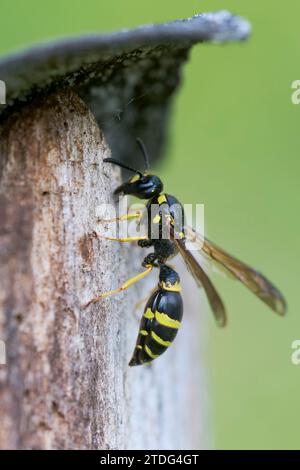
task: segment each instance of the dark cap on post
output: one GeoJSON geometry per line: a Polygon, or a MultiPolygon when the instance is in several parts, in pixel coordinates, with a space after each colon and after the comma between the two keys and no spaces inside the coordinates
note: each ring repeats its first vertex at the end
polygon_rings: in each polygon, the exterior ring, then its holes
{"type": "Polygon", "coordinates": [[[198,42],[216,42],[241,41],[246,39],[250,32],[250,26],[247,21],[226,11],[200,14],[187,19],[162,24],[142,26],[134,30],[125,30],[109,34],[97,34],[60,40],[44,44],[3,58],[0,62],[0,79],[4,81],[7,87],[6,106],[0,106],[0,119],[4,119],[13,110],[36,97],[54,91],[69,88],[77,92],[93,112],[110,145],[114,156],[130,165],[137,157],[136,136],[140,136],[145,142],[153,161],[158,158],[163,144],[171,99],[179,84],[182,65],[186,60],[189,49],[198,42]]]}

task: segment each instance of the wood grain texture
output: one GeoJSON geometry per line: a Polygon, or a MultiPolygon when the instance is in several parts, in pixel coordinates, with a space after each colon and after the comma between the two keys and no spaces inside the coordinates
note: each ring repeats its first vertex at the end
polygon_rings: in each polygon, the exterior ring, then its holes
{"type": "Polygon", "coordinates": [[[96,239],[91,234],[95,227],[97,204],[112,203],[112,192],[120,178],[119,172],[101,161],[111,154],[104,137],[93,116],[77,95],[69,91],[57,93],[29,104],[9,118],[1,130],[0,143],[0,279],[0,338],[6,341],[7,365],[0,367],[0,449],[177,449],[206,447],[208,439],[206,384],[199,349],[199,315],[195,308],[198,303],[193,285],[184,284],[191,293],[186,300],[184,323],[175,343],[163,357],[150,366],[131,368],[127,366],[134,346],[142,308],[135,312],[134,305],[157,283],[157,273],[119,296],[107,299],[85,310],[80,307],[94,295],[118,286],[141,269],[140,264],[144,254],[140,249],[96,239]]]}

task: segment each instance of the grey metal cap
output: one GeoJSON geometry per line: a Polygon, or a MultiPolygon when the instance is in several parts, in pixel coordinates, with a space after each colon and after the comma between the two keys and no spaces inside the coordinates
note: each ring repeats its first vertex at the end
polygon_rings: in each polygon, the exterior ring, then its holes
{"type": "Polygon", "coordinates": [[[125,30],[109,34],[96,34],[66,39],[40,45],[5,57],[0,60],[0,79],[5,82],[7,89],[7,104],[0,106],[0,119],[4,119],[9,114],[33,99],[56,90],[72,88],[82,97],[94,114],[110,145],[114,156],[128,163],[136,162],[137,148],[135,144],[135,137],[139,136],[145,141],[153,162],[159,155],[164,139],[171,98],[179,84],[182,65],[187,59],[188,53],[193,44],[200,42],[216,42],[241,41],[246,39],[250,33],[250,26],[247,21],[226,11],[201,14],[188,19],[162,24],[143,26],[133,30],[125,30]]]}

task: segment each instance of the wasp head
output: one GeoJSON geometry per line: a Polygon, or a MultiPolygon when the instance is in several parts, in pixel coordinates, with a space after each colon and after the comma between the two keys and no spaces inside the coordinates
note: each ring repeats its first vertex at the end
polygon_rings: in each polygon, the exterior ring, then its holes
{"type": "MultiPolygon", "coordinates": [[[[124,183],[117,188],[114,193],[116,195],[132,195],[138,198],[143,199],[150,199],[158,195],[162,192],[163,188],[163,184],[161,180],[158,176],[149,174],[147,172],[143,173],[140,171],[130,167],[124,164],[124,163],[112,158],[107,158],[103,161],[117,165],[136,174],[124,183]]],[[[147,152],[145,147],[141,139],[137,138],[136,140],[143,154],[147,170],[149,167],[149,161],[147,152]]]]}
{"type": "Polygon", "coordinates": [[[130,179],[126,182],[121,185],[113,192],[117,195],[125,194],[123,195],[132,195],[138,198],[143,199],[150,199],[155,196],[159,195],[163,189],[163,184],[159,177],[155,175],[143,174],[138,172],[130,179]]]}

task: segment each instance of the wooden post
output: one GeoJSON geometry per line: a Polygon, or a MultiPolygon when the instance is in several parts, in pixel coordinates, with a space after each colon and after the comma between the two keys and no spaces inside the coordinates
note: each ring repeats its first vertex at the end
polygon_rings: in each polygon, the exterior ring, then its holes
{"type": "Polygon", "coordinates": [[[199,413],[205,407],[199,388],[201,371],[200,356],[197,352],[198,334],[198,314],[192,319],[189,310],[175,345],[155,365],[131,368],[127,365],[135,343],[142,307],[135,313],[134,306],[157,282],[157,272],[150,278],[117,297],[107,299],[84,311],[81,307],[93,295],[120,285],[123,281],[141,270],[140,263],[144,254],[140,249],[94,239],[91,234],[95,226],[96,205],[112,202],[112,191],[119,181],[119,173],[109,165],[102,165],[103,158],[111,155],[105,139],[94,118],[80,98],[72,92],[61,92],[34,102],[10,117],[2,131],[0,149],[0,159],[2,163],[0,207],[0,273],[1,337],[7,344],[7,365],[1,366],[0,409],[0,449],[154,449],[197,448],[201,445],[199,430],[203,421],[199,413]]]}

